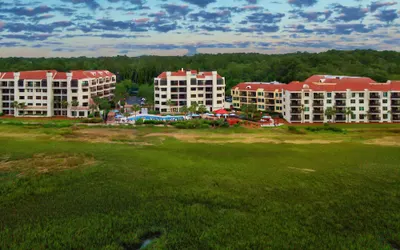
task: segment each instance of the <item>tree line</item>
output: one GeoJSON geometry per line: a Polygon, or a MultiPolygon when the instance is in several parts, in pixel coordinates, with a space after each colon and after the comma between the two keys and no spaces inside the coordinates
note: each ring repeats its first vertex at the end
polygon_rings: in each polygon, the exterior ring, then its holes
{"type": "Polygon", "coordinates": [[[349,51],[331,50],[320,53],[310,53],[302,52],[287,54],[276,54],[272,55],[251,53],[217,54],[199,54],[192,56],[150,56],[132,57],[124,56],[89,58],[85,57],[69,58],[0,58],[0,72],[46,69],[54,69],[60,71],[78,70],[105,69],[117,74],[119,81],[129,80],[138,85],[148,85],[152,86],[154,78],[164,71],[175,71],[182,68],[203,71],[210,71],[217,70],[219,74],[225,77],[228,91],[233,86],[244,81],[277,81],[288,83],[294,80],[301,81],[314,74],[351,75],[369,77],[377,81],[383,81],[400,79],[400,53],[393,51],[357,50],[349,51]]]}

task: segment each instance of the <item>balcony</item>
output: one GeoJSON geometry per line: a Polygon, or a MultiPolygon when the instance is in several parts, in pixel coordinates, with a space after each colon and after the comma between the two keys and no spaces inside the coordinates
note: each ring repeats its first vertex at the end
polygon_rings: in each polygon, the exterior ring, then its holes
{"type": "Polygon", "coordinates": [[[275,100],[265,100],[265,104],[274,105],[275,104],[275,100]]]}
{"type": "Polygon", "coordinates": [[[392,116],[392,120],[395,122],[400,122],[400,114],[397,114],[392,116]]]}
{"type": "Polygon", "coordinates": [[[265,97],[270,99],[274,99],[274,94],[272,93],[268,93],[265,97]]]}
{"type": "Polygon", "coordinates": [[[369,121],[373,122],[377,122],[381,120],[381,117],[378,115],[371,115],[369,119],[369,121]]]}
{"type": "Polygon", "coordinates": [[[300,107],[301,105],[301,101],[291,101],[290,104],[290,106],[294,107],[292,106],[296,106],[300,107]]]}
{"type": "Polygon", "coordinates": [[[247,92],[240,92],[240,96],[245,97],[247,97],[247,92]]]}
{"type": "Polygon", "coordinates": [[[336,93],[335,95],[335,99],[346,99],[346,94],[344,93],[336,93]]]}
{"type": "Polygon", "coordinates": [[[320,94],[314,93],[314,99],[324,99],[324,94],[320,94]]]}
{"type": "Polygon", "coordinates": [[[339,114],[344,114],[346,111],[346,109],[344,108],[336,108],[336,113],[339,114]]]}
{"type": "Polygon", "coordinates": [[[370,108],[369,112],[372,113],[381,113],[380,109],[378,108],[370,108]]]}
{"type": "Polygon", "coordinates": [[[380,99],[380,95],[376,93],[370,93],[370,99],[380,99]]]}
{"type": "Polygon", "coordinates": [[[251,97],[256,97],[256,93],[254,92],[250,92],[248,96],[251,97]]]}
{"type": "Polygon", "coordinates": [[[336,101],[335,104],[337,107],[342,107],[346,106],[346,101],[336,101]]]}
{"type": "Polygon", "coordinates": [[[313,122],[323,122],[324,120],[324,116],[322,115],[314,115],[313,118],[313,122]]]}
{"type": "Polygon", "coordinates": [[[369,102],[369,106],[379,106],[382,104],[378,101],[374,100],[370,100],[369,102]]]}
{"type": "Polygon", "coordinates": [[[319,106],[320,107],[324,106],[324,102],[322,101],[314,101],[313,104],[313,106],[318,107],[319,106]]]}
{"type": "Polygon", "coordinates": [[[247,98],[240,98],[240,102],[248,103],[247,102],[247,98]]]}
{"type": "Polygon", "coordinates": [[[392,93],[391,96],[392,99],[400,99],[400,93],[392,93]]]}
{"type": "Polygon", "coordinates": [[[324,112],[324,110],[320,108],[314,108],[313,111],[314,114],[323,114],[324,112]]]}
{"type": "Polygon", "coordinates": [[[396,101],[397,100],[392,100],[391,105],[394,106],[400,106],[400,100],[396,101]]]}
{"type": "Polygon", "coordinates": [[[292,115],[290,119],[291,122],[301,122],[301,116],[299,115],[292,115]]]}
{"type": "Polygon", "coordinates": [[[301,109],[291,109],[291,113],[294,114],[301,114],[301,109]]]}
{"type": "Polygon", "coordinates": [[[301,97],[301,94],[299,93],[292,93],[290,96],[291,99],[299,99],[300,101],[301,97]]]}
{"type": "Polygon", "coordinates": [[[338,122],[346,122],[346,116],[341,114],[337,115],[336,116],[335,121],[338,122]]]}

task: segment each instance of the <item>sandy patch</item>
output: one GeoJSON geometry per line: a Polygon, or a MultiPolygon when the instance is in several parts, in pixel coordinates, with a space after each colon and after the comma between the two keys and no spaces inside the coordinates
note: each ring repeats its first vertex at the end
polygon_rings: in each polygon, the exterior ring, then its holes
{"type": "Polygon", "coordinates": [[[82,155],[72,154],[60,154],[52,155],[40,154],[36,154],[31,158],[20,160],[11,161],[5,156],[0,159],[0,171],[15,171],[20,172],[20,176],[21,175],[32,173],[37,174],[51,172],[63,171],[64,170],[90,166],[95,164],[96,162],[93,157],[87,157],[82,155]]]}
{"type": "Polygon", "coordinates": [[[297,170],[302,172],[307,173],[315,172],[316,170],[304,168],[301,168],[289,167],[289,169],[297,170]]]}
{"type": "Polygon", "coordinates": [[[400,136],[386,136],[388,137],[384,137],[370,140],[363,142],[366,144],[371,145],[388,146],[400,146],[400,136]]]}
{"type": "Polygon", "coordinates": [[[296,139],[292,140],[279,140],[276,136],[272,136],[268,137],[264,133],[263,135],[257,134],[226,134],[222,135],[218,134],[205,134],[201,135],[197,134],[170,133],[169,133],[153,133],[144,136],[147,137],[171,137],[185,142],[194,143],[207,143],[216,144],[239,143],[249,144],[256,143],[266,143],[279,144],[283,143],[294,144],[320,144],[341,143],[341,140],[300,140],[296,139]]]}

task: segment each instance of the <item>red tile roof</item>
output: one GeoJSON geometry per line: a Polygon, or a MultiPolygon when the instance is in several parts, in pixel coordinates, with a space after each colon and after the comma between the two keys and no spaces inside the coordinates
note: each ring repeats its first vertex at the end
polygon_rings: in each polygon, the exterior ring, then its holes
{"type": "Polygon", "coordinates": [[[259,83],[241,83],[232,88],[233,89],[246,90],[251,91],[255,91],[258,89],[263,89],[264,91],[268,91],[273,92],[276,90],[280,91],[287,85],[285,84],[269,84],[263,83],[265,84],[259,83]]]}
{"type": "MultiPolygon", "coordinates": [[[[47,73],[52,73],[53,77],[53,79],[58,80],[66,80],[67,78],[66,72],[58,72],[55,70],[39,70],[35,71],[23,71],[19,72],[20,74],[20,79],[34,80],[45,79],[47,78],[47,73]]],[[[110,72],[106,70],[87,71],[79,70],[73,70],[75,71],[71,71],[73,80],[74,79],[78,79],[95,78],[104,77],[109,76],[107,77],[116,76],[110,72]]],[[[14,72],[0,72],[0,79],[14,79],[14,72]]]]}
{"type": "MultiPolygon", "coordinates": [[[[205,78],[205,76],[212,76],[212,72],[199,72],[199,73],[195,70],[190,70],[191,74],[197,74],[196,78],[205,78]]],[[[177,70],[179,71],[171,72],[171,76],[186,76],[186,71],[184,70],[177,70]]],[[[167,76],[167,72],[163,72],[156,78],[166,78],[167,76]]],[[[221,78],[221,76],[219,75],[216,76],[219,78],[221,78]]]]}

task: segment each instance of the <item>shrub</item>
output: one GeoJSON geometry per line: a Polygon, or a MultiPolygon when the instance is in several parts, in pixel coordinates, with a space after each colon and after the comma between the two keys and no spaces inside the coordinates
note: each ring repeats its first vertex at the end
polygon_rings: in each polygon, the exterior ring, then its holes
{"type": "Polygon", "coordinates": [[[143,119],[139,119],[135,121],[135,125],[143,125],[144,124],[144,120],[143,119]]]}
{"type": "Polygon", "coordinates": [[[345,130],[340,128],[331,126],[328,124],[324,124],[324,126],[316,127],[306,127],[305,129],[308,131],[312,132],[329,131],[333,132],[342,133],[346,132],[345,130]]]}
{"type": "Polygon", "coordinates": [[[88,118],[94,118],[94,114],[92,113],[88,115],[88,118]]]}
{"type": "Polygon", "coordinates": [[[2,112],[0,112],[0,116],[3,116],[5,114],[2,112]]]}
{"type": "Polygon", "coordinates": [[[148,125],[161,125],[166,123],[164,121],[150,120],[145,120],[143,123],[143,124],[148,125]]]}
{"type": "Polygon", "coordinates": [[[91,123],[89,124],[102,123],[103,121],[103,119],[99,118],[88,118],[86,119],[82,119],[82,121],[80,122],[85,123],[91,123]]]}
{"type": "Polygon", "coordinates": [[[304,134],[304,132],[300,131],[297,127],[293,126],[288,126],[288,130],[290,133],[297,134],[304,134]]]}

